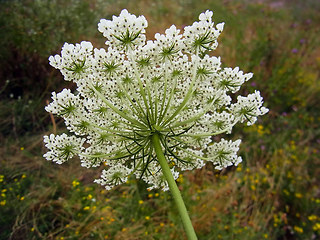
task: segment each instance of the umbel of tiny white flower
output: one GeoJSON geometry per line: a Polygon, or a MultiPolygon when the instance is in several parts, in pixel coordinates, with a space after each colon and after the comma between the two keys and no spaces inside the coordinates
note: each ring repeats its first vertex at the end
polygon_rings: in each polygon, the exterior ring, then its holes
{"type": "Polygon", "coordinates": [[[43,157],[60,164],[78,155],[84,168],[105,166],[100,179],[94,180],[109,189],[126,181],[130,175],[143,180],[150,185],[150,189],[157,188],[167,191],[168,185],[160,166],[153,141],[155,135],[159,138],[162,150],[174,179],[178,178],[180,171],[202,168],[206,162],[212,162],[217,170],[240,163],[241,159],[237,154],[241,140],[226,140],[222,138],[219,142],[213,142],[212,137],[223,133],[229,134],[236,123],[254,124],[258,116],[266,114],[269,110],[262,106],[263,102],[259,90],[247,96],[239,96],[233,102],[230,93],[235,93],[240,89],[241,85],[252,77],[252,73],[244,73],[237,68],[221,68],[220,58],[207,55],[218,46],[217,40],[223,29],[224,23],[214,25],[211,10],[200,14],[198,21],[184,28],[183,34],[173,25],[162,34],[156,33],[154,41],[146,41],[145,28],[149,25],[143,16],[136,17],[123,9],[118,17],[114,16],[111,20],[102,19],[98,25],[98,29],[106,39],[107,49],[93,49],[92,43],[84,41],[76,45],[65,43],[60,55],[50,56],[49,61],[52,66],[60,70],[66,80],[75,82],[77,86],[75,93],[66,88],[60,93],[52,93],[52,102],[44,109],[63,118],[71,135],[66,134],[45,136],[44,141],[49,151],[43,157]]]}

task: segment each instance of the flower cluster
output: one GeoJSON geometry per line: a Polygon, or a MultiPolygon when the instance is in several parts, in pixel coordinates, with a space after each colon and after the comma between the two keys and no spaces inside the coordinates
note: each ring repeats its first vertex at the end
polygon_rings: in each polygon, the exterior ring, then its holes
{"type": "Polygon", "coordinates": [[[76,155],[80,157],[82,166],[89,167],[105,166],[101,178],[95,181],[109,189],[127,180],[128,176],[135,176],[150,184],[150,188],[168,189],[167,183],[162,174],[151,139],[154,134],[159,135],[163,150],[175,179],[179,176],[179,171],[203,167],[207,161],[213,162],[218,170],[241,162],[241,157],[236,156],[241,140],[234,141],[221,139],[220,142],[213,142],[212,136],[224,133],[229,133],[237,122],[245,122],[249,125],[253,124],[259,116],[267,113],[268,109],[262,106],[262,98],[257,90],[247,96],[238,96],[237,101],[233,101],[229,93],[235,94],[244,82],[252,77],[251,73],[245,74],[237,68],[221,68],[220,58],[210,56],[209,52],[218,47],[217,39],[223,29],[224,23],[214,25],[211,11],[200,14],[199,21],[190,26],[185,27],[182,33],[173,25],[162,34],[156,33],[154,41],[146,41],[145,30],[148,24],[143,16],[136,17],[124,9],[118,17],[108,20],[102,19],[97,27],[107,39],[107,49],[93,49],[91,42],[82,42],[76,45],[65,43],[62,49],[61,55],[51,56],[49,60],[51,65],[60,70],[67,81],[74,81],[77,85],[76,94],[66,89],[59,93],[52,93],[53,101],[46,107],[47,111],[64,118],[67,128],[74,136],[69,136],[65,134],[45,136],[44,140],[49,151],[43,157],[61,164],[76,155]]]}

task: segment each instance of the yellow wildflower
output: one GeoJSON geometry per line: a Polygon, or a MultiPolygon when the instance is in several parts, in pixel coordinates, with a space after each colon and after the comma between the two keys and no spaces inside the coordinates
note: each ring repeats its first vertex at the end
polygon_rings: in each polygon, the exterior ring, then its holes
{"type": "Polygon", "coordinates": [[[303,229],[301,227],[295,226],[294,227],[294,231],[298,233],[303,233],[303,229]]]}
{"type": "Polygon", "coordinates": [[[74,188],[78,186],[80,183],[79,181],[75,180],[73,180],[72,184],[74,188]]]}
{"type": "Polygon", "coordinates": [[[315,231],[320,231],[320,223],[316,223],[313,227],[312,229],[315,231]]]}
{"type": "Polygon", "coordinates": [[[91,200],[93,197],[90,193],[87,197],[88,200],[91,200]]]}
{"type": "Polygon", "coordinates": [[[310,221],[314,221],[317,220],[318,217],[315,215],[312,215],[308,216],[308,218],[310,221]]]}

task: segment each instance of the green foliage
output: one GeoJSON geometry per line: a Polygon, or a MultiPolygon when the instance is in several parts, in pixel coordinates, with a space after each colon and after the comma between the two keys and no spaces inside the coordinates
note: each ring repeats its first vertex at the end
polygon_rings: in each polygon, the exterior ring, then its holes
{"type": "Polygon", "coordinates": [[[59,74],[55,73],[48,63],[48,57],[58,51],[65,41],[70,42],[75,42],[81,40],[81,34],[86,33],[86,36],[93,37],[96,33],[96,29],[91,27],[96,25],[101,17],[109,17],[108,12],[104,11],[109,3],[100,3],[96,1],[85,1],[39,0],[35,1],[27,0],[16,0],[12,1],[0,1],[0,34],[1,38],[0,51],[0,74],[1,96],[0,112],[1,120],[6,123],[1,125],[1,132],[7,136],[7,132],[10,128],[14,130],[16,135],[24,134],[28,132],[32,129],[38,131],[43,129],[47,123],[42,120],[48,117],[44,115],[43,106],[51,91],[58,86],[62,86],[63,82],[62,78],[59,74]],[[29,114],[22,114],[24,122],[20,122],[21,115],[15,111],[20,112],[21,109],[29,114]],[[26,105],[28,106],[30,110],[26,110],[26,105]],[[14,105],[12,112],[11,110],[12,104],[14,105]]]}
{"type": "Polygon", "coordinates": [[[27,179],[25,174],[19,175],[18,174],[10,177],[4,175],[0,175],[0,187],[1,191],[0,200],[0,207],[2,208],[0,220],[1,227],[0,228],[0,239],[4,239],[10,235],[13,223],[14,223],[16,216],[22,212],[26,209],[28,205],[25,201],[25,195],[29,186],[30,186],[31,182],[27,179]]]}
{"type": "MultiPolygon", "coordinates": [[[[99,1],[26,1],[0,1],[0,33],[2,41],[0,48],[1,78],[0,117],[1,146],[0,175],[0,239],[179,239],[185,239],[184,232],[176,209],[169,193],[157,191],[148,192],[145,185],[130,178],[129,183],[107,192],[91,182],[100,171],[87,172],[81,169],[78,162],[71,162],[59,167],[42,159],[42,135],[44,131],[55,132],[55,126],[51,127],[51,121],[43,109],[51,91],[65,85],[59,74],[48,67],[47,58],[59,50],[65,41],[79,42],[82,34],[103,44],[101,35],[95,36],[97,19],[111,17],[110,6],[114,9],[128,8],[131,13],[146,15],[151,25],[157,25],[150,32],[161,32],[172,23],[178,23],[178,27],[191,23],[198,14],[207,9],[213,9],[215,22],[226,21],[225,29],[218,42],[224,46],[216,50],[227,65],[237,64],[242,70],[254,72],[254,78],[242,89],[260,89],[271,112],[255,125],[238,127],[233,135],[243,138],[240,154],[244,160],[241,166],[217,172],[209,165],[203,169],[185,173],[179,177],[178,182],[199,239],[280,239],[316,239],[320,237],[319,159],[320,125],[319,48],[320,4],[315,1],[293,1],[288,5],[279,1],[279,6],[267,1],[261,3],[242,1],[180,1],[156,0],[149,8],[148,1],[110,1],[104,4],[99,1]]],[[[63,128],[57,119],[57,126],[62,132],[63,128]]]]}
{"type": "Polygon", "coordinates": [[[36,53],[45,58],[57,50],[57,49],[63,42],[76,40],[85,32],[92,36],[95,33],[91,26],[96,24],[99,19],[94,11],[97,9],[90,5],[90,1],[78,1],[44,0],[28,1],[16,0],[14,1],[6,1],[1,3],[1,16],[0,21],[2,25],[1,32],[3,44],[1,46],[0,50],[3,55],[1,55],[1,60],[6,59],[12,54],[12,50],[19,52],[31,54],[36,53]]]}

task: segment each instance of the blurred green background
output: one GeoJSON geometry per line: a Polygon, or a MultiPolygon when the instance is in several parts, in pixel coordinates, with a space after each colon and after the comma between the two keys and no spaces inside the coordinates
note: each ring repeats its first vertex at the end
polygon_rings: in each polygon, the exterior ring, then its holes
{"type": "Polygon", "coordinates": [[[221,57],[224,66],[239,67],[246,72],[254,72],[254,78],[242,87],[241,95],[260,90],[270,111],[253,126],[238,125],[231,137],[242,137],[240,153],[244,161],[240,166],[217,171],[209,163],[201,170],[186,172],[179,177],[178,182],[199,239],[235,239],[239,240],[276,239],[320,239],[319,145],[320,141],[320,81],[320,2],[311,0],[297,1],[237,0],[179,0],[175,1],[163,0],[148,1],[144,0],[119,1],[97,0],[90,1],[66,0],[0,0],[0,195],[0,239],[160,239],[187,239],[169,192],[153,191],[148,192],[144,184],[131,179],[127,183],[108,192],[92,182],[101,174],[98,169],[82,169],[78,161],[72,161],[60,166],[47,161],[41,156],[45,151],[41,136],[65,129],[63,121],[57,118],[51,119],[44,107],[50,99],[51,92],[74,87],[72,83],[63,81],[62,75],[48,64],[48,57],[60,52],[64,42],[75,43],[85,40],[91,41],[95,47],[103,47],[105,39],[97,30],[97,24],[101,18],[109,19],[125,8],[137,15],[144,15],[148,21],[147,35],[151,40],[156,32],[162,33],[173,24],[180,28],[193,23],[200,13],[208,9],[214,10],[214,22],[225,22],[225,29],[219,39],[219,47],[213,54],[221,57]]]}

